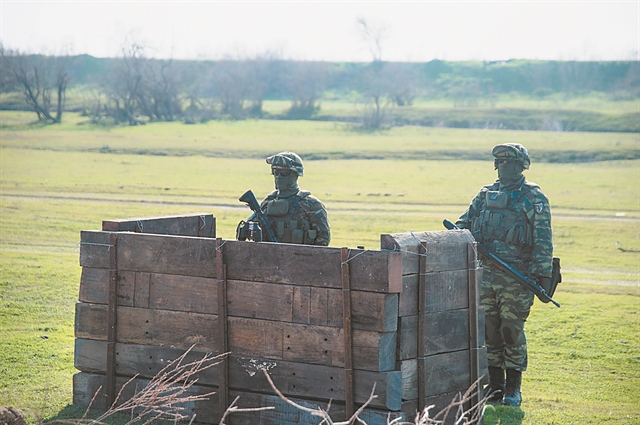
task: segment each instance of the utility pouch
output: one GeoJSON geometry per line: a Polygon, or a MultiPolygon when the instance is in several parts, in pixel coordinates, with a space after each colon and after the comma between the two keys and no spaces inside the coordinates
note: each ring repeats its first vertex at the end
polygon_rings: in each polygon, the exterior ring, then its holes
{"type": "Polygon", "coordinates": [[[296,230],[291,230],[291,243],[296,244],[301,244],[303,240],[303,231],[300,229],[294,229],[296,230]]]}
{"type": "Polygon", "coordinates": [[[562,282],[560,259],[557,257],[552,257],[552,265],[551,288],[544,288],[547,293],[549,297],[553,297],[553,295],[558,285],[558,284],[562,282]]]}
{"type": "Polygon", "coordinates": [[[289,211],[289,202],[282,199],[272,200],[267,203],[266,214],[269,216],[277,217],[286,215],[289,211]]]}
{"type": "Polygon", "coordinates": [[[311,230],[307,230],[306,235],[306,237],[304,243],[306,244],[310,244],[310,245],[314,244],[315,240],[317,236],[317,230],[309,229],[311,230]]]}
{"type": "Polygon", "coordinates": [[[486,201],[487,207],[492,208],[503,209],[507,207],[508,197],[506,192],[492,191],[486,191],[486,201]]]}

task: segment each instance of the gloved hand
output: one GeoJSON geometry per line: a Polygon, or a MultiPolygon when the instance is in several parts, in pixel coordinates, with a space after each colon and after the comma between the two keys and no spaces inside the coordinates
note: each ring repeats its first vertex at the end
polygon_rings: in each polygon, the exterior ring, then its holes
{"type": "MultiPolygon", "coordinates": [[[[549,294],[551,289],[551,279],[550,277],[542,276],[537,276],[537,280],[539,285],[544,289],[547,294],[549,294]]],[[[540,300],[548,304],[549,300],[540,300]]]]}

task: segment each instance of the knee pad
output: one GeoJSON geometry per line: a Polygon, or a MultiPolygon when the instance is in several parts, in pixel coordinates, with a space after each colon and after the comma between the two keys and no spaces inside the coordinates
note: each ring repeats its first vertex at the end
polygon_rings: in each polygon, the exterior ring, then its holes
{"type": "Polygon", "coordinates": [[[524,331],[524,321],[514,320],[506,320],[502,319],[501,324],[500,331],[507,347],[513,347],[520,346],[526,343],[526,337],[524,331]]]}
{"type": "Polygon", "coordinates": [[[495,347],[503,344],[503,336],[501,330],[501,326],[502,320],[497,316],[485,316],[485,333],[486,345],[495,347]]]}

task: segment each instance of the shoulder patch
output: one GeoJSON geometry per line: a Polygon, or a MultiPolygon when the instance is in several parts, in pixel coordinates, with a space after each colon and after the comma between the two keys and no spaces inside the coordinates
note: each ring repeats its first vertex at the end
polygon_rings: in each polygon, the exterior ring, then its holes
{"type": "Polygon", "coordinates": [[[544,204],[543,202],[533,203],[535,211],[538,214],[542,214],[544,210],[544,204]]]}

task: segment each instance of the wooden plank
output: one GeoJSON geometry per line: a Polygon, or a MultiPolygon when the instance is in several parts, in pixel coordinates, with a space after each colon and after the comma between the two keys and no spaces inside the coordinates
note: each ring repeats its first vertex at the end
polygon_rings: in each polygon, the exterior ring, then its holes
{"type": "MultiPolygon", "coordinates": [[[[344,336],[341,328],[306,325],[244,318],[229,317],[229,351],[245,355],[340,367],[344,367],[344,336]]],[[[216,315],[126,307],[118,308],[118,327],[117,338],[118,342],[151,345],[172,345],[179,348],[187,348],[196,343],[197,349],[220,353],[216,315]]],[[[376,332],[353,330],[353,349],[357,356],[354,360],[354,368],[375,371],[389,371],[395,369],[397,332],[376,332]]],[[[106,305],[78,303],[76,307],[75,337],[80,338],[106,340],[106,305]]]]}
{"type": "Polygon", "coordinates": [[[479,324],[479,314],[478,310],[479,302],[479,291],[477,275],[478,263],[477,250],[475,242],[471,242],[467,244],[468,265],[469,263],[468,276],[468,297],[469,301],[468,320],[468,337],[470,350],[469,354],[470,370],[470,380],[472,383],[477,381],[476,386],[476,393],[471,399],[471,405],[476,405],[481,397],[482,385],[478,380],[481,375],[479,350],[479,335],[480,331],[479,324]]]}
{"type": "MultiPolygon", "coordinates": [[[[297,409],[286,403],[277,396],[243,391],[230,391],[230,398],[239,397],[237,405],[241,408],[274,407],[274,409],[255,412],[237,413],[230,416],[230,422],[234,425],[317,425],[319,421],[318,417],[297,409]]],[[[104,385],[104,375],[80,372],[73,376],[73,404],[87,406],[95,394],[98,394],[92,407],[103,410],[107,408],[104,402],[103,390],[98,392],[99,388],[104,385]]],[[[219,418],[217,394],[212,394],[207,401],[188,404],[185,414],[191,417],[195,414],[197,422],[208,423],[217,423],[219,418]]],[[[390,411],[386,410],[367,408],[361,417],[368,425],[386,425],[390,411]]],[[[122,401],[126,400],[132,396],[135,389],[143,388],[150,380],[137,378],[124,388],[122,401]]],[[[311,408],[323,407],[327,409],[327,402],[293,397],[290,399],[298,404],[311,408]]],[[[331,404],[330,416],[335,420],[345,420],[344,404],[336,402],[331,404]]],[[[205,394],[217,388],[200,385],[192,385],[189,390],[189,394],[205,394]]],[[[405,414],[401,412],[391,412],[390,419],[404,418],[405,414]]],[[[125,378],[120,378],[117,383],[119,388],[125,384],[125,378]]]]}
{"type": "Polygon", "coordinates": [[[419,411],[423,410],[425,406],[424,379],[424,358],[426,354],[425,349],[426,303],[426,293],[425,288],[426,284],[427,262],[427,247],[425,243],[421,242],[418,247],[419,261],[418,293],[418,297],[417,344],[418,370],[418,405],[419,411]]]}
{"type": "Polygon", "coordinates": [[[118,261],[119,269],[144,272],[205,277],[215,278],[215,239],[178,236],[157,235],[134,233],[118,233],[118,261]]]}
{"type": "MultiPolygon", "coordinates": [[[[425,397],[453,391],[466,391],[471,384],[469,366],[469,350],[462,350],[453,352],[443,353],[425,357],[423,366],[424,376],[423,380],[424,384],[424,393],[425,397]]],[[[415,358],[401,361],[401,368],[403,379],[403,399],[406,400],[418,399],[418,363],[420,359],[415,358]]],[[[486,348],[480,348],[480,352],[481,370],[486,370],[486,348]]]]}
{"type": "MultiPolygon", "coordinates": [[[[259,368],[267,368],[276,386],[287,396],[340,400],[345,400],[344,379],[344,372],[342,368],[252,357],[231,356],[229,362],[229,385],[231,389],[252,391],[274,394],[259,368]]],[[[116,347],[117,359],[117,374],[123,376],[131,376],[138,374],[143,378],[151,378],[156,375],[171,362],[183,354],[186,350],[168,347],[126,344],[118,343],[116,347]]],[[[354,399],[356,403],[362,403],[368,399],[375,381],[377,398],[371,405],[392,410],[399,410],[401,405],[402,387],[402,375],[400,371],[378,372],[354,370],[354,399]]],[[[74,365],[79,370],[84,372],[105,373],[105,341],[76,339],[74,365]]],[[[218,386],[220,364],[198,373],[198,383],[203,385],[218,386]]],[[[192,362],[202,359],[206,353],[201,351],[191,351],[184,362],[192,362]]]]}
{"type": "Polygon", "coordinates": [[[346,416],[351,417],[355,411],[354,408],[353,368],[353,356],[352,347],[353,343],[352,336],[351,313],[351,288],[350,279],[349,252],[348,248],[341,248],[341,269],[342,291],[343,307],[342,311],[343,319],[344,351],[344,378],[345,392],[344,396],[345,402],[346,416]]]}
{"type": "MultiPolygon", "coordinates": [[[[424,296],[426,305],[426,311],[442,311],[452,309],[468,308],[468,270],[455,270],[453,271],[429,272],[425,274],[425,292],[424,296]]],[[[403,291],[399,296],[399,307],[398,316],[404,316],[417,315],[419,294],[418,288],[419,278],[419,274],[403,275],[403,291]]]]}
{"type": "MultiPolygon", "coordinates": [[[[236,317],[242,317],[326,326],[342,327],[342,289],[309,287],[259,282],[249,282],[228,280],[228,315],[236,317]]],[[[119,271],[119,305],[204,313],[217,314],[217,301],[216,280],[208,278],[150,273],[119,271]]],[[[397,330],[398,304],[398,294],[389,294],[359,291],[352,291],[352,325],[354,329],[385,332],[397,330]]],[[[83,274],[80,285],[80,301],[94,303],[106,303],[106,289],[108,278],[105,269],[83,268],[83,274]]]]}
{"type": "Polygon", "coordinates": [[[115,391],[116,383],[115,385],[116,374],[115,365],[116,359],[115,348],[117,329],[117,322],[118,276],[116,236],[113,232],[109,237],[110,249],[110,261],[108,278],[109,280],[107,324],[107,343],[106,352],[107,356],[106,369],[106,392],[107,402],[111,405],[115,400],[117,395],[115,391]]]}
{"type": "Polygon", "coordinates": [[[187,236],[216,238],[215,218],[212,214],[204,213],[194,213],[192,214],[168,216],[107,220],[102,221],[102,231],[108,231],[123,232],[121,231],[155,234],[178,235],[187,236]]]}
{"type": "MultiPolygon", "coordinates": [[[[95,394],[96,395],[93,401],[92,408],[103,410],[107,409],[108,405],[104,390],[105,380],[105,375],[92,374],[81,372],[73,375],[73,404],[87,406],[91,401],[95,394]]],[[[218,403],[211,403],[212,398],[217,401],[217,394],[210,395],[208,401],[191,402],[184,406],[184,414],[190,417],[195,414],[199,421],[208,421],[208,423],[215,423],[219,420],[218,403]]],[[[116,380],[116,391],[122,391],[118,405],[129,399],[138,391],[148,384],[150,380],[138,378],[133,380],[127,384],[130,378],[124,377],[118,377],[116,380]]],[[[204,395],[216,390],[216,388],[196,385],[193,385],[186,390],[186,395],[204,395]]]]}
{"type": "Polygon", "coordinates": [[[219,409],[222,413],[228,406],[229,402],[228,398],[229,392],[229,375],[228,354],[229,350],[228,337],[228,317],[227,312],[228,308],[227,295],[227,290],[226,267],[224,263],[224,258],[223,243],[221,238],[216,238],[216,276],[218,276],[217,285],[217,299],[218,327],[220,346],[220,351],[223,356],[220,360],[219,371],[219,409]]]}
{"type": "Polygon", "coordinates": [[[111,257],[115,251],[111,249],[114,245],[111,240],[111,233],[107,232],[91,231],[81,231],[80,252],[79,258],[80,266],[108,269],[110,268],[111,261],[111,257]]]}
{"type": "MultiPolygon", "coordinates": [[[[455,399],[459,401],[461,394],[465,394],[463,390],[459,391],[455,391],[426,397],[423,404],[428,407],[431,406],[429,410],[429,418],[433,419],[438,413],[449,406],[449,404],[455,399]]],[[[403,401],[401,410],[406,413],[407,422],[412,424],[416,423],[415,418],[416,413],[418,410],[418,399],[403,401]]],[[[450,414],[446,421],[443,425],[455,425],[455,418],[456,410],[454,409],[450,414]]]]}
{"type": "Polygon", "coordinates": [[[381,234],[381,249],[402,252],[402,275],[417,274],[419,269],[418,244],[424,242],[427,246],[427,261],[426,272],[467,269],[467,261],[466,245],[473,236],[466,230],[455,232],[444,230],[442,231],[418,232],[412,232],[393,234],[381,234]]]}
{"type": "MultiPolygon", "coordinates": [[[[293,284],[308,286],[341,288],[340,248],[287,244],[259,243],[227,240],[225,247],[228,254],[227,265],[228,279],[235,280],[293,284]]],[[[351,275],[351,285],[353,290],[387,293],[399,293],[402,289],[401,272],[401,254],[383,251],[366,251],[358,249],[349,249],[351,275]]]]}
{"type": "MultiPolygon", "coordinates": [[[[108,299],[109,268],[102,268],[82,267],[81,278],[79,290],[79,301],[84,302],[106,303],[108,299]]],[[[118,305],[125,305],[120,300],[118,305]]],[[[122,287],[120,287],[118,291],[122,292],[122,287]]]]}
{"type": "MultiPolygon", "coordinates": [[[[127,307],[118,307],[118,325],[116,337],[119,342],[155,345],[172,345],[183,348],[188,348],[195,343],[201,349],[218,352],[218,341],[216,329],[217,316],[197,313],[190,313],[127,307]]],[[[75,337],[80,338],[106,340],[107,332],[107,306],[103,305],[83,303],[76,303],[75,337]]]]}
{"type": "Polygon", "coordinates": [[[423,335],[420,339],[419,325],[420,321],[417,316],[405,316],[400,319],[399,345],[400,359],[404,360],[424,356],[420,354],[419,345],[421,339],[424,345],[424,355],[431,355],[445,352],[469,349],[469,312],[466,308],[459,310],[450,310],[439,312],[425,313],[423,335]]]}
{"type": "Polygon", "coordinates": [[[468,308],[468,271],[466,270],[459,270],[439,272],[433,272],[425,274],[425,308],[427,312],[432,312],[456,309],[468,308]]]}
{"type": "Polygon", "coordinates": [[[399,307],[398,316],[403,316],[418,315],[418,292],[419,274],[410,274],[408,275],[404,275],[402,281],[403,285],[403,289],[399,296],[398,303],[399,301],[399,307]]]}

